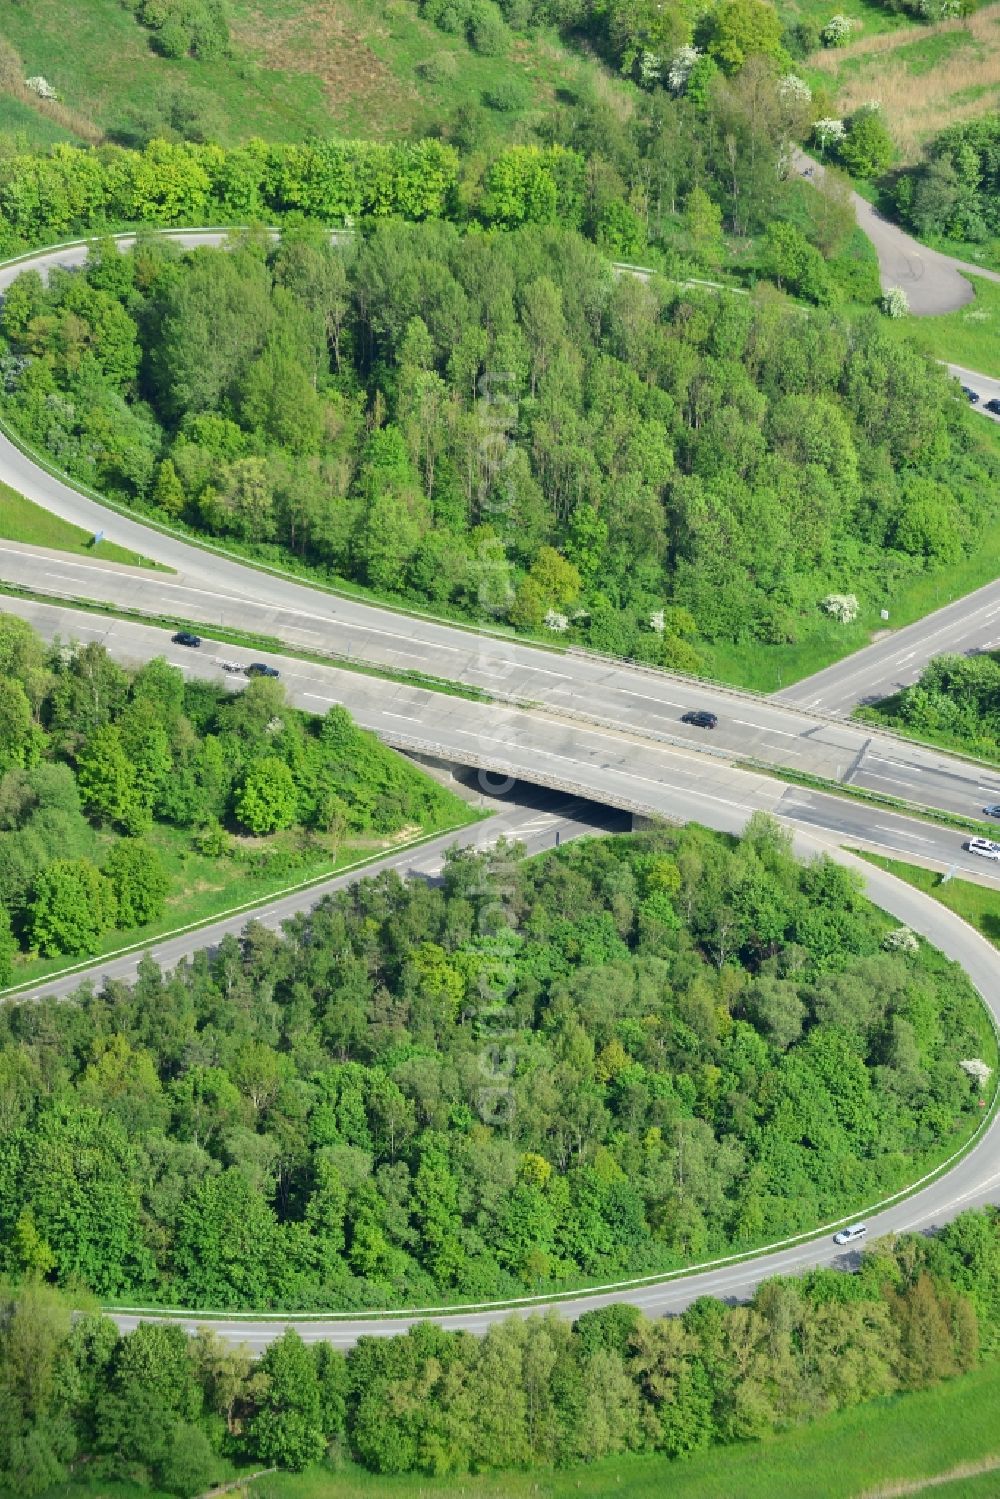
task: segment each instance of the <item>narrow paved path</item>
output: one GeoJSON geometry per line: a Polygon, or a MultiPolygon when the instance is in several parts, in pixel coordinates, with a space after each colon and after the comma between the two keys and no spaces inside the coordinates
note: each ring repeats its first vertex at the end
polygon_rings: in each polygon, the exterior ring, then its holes
{"type": "MultiPolygon", "coordinates": [[[[875,248],[879,263],[881,284],[884,291],[898,286],[906,292],[912,314],[918,316],[937,315],[959,309],[973,298],[974,290],[966,277],[973,274],[1000,283],[1000,274],[932,249],[920,243],[890,220],[857,192],[851,191],[851,198],[858,224],[875,248]]],[[[821,181],[825,174],[825,166],[801,150],[795,150],[792,159],[796,170],[815,181],[821,181]]]]}

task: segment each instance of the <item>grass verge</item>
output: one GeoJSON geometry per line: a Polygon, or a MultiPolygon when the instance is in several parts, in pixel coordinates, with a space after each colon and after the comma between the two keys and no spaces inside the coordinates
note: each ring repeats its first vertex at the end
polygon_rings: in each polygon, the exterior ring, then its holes
{"type": "Polygon", "coordinates": [[[861,850],[853,850],[859,857],[893,875],[913,887],[931,896],[966,921],[996,947],[1000,949],[1000,891],[958,878],[947,879],[938,872],[861,850]]]}
{"type": "Polygon", "coordinates": [[[901,328],[922,349],[936,359],[1000,379],[1000,283],[969,274],[967,278],[974,288],[975,298],[964,307],[952,312],[932,317],[902,319],[888,325],[897,337],[901,328]]]}
{"type": "Polygon", "coordinates": [[[104,540],[95,545],[92,534],[64,520],[39,506],[5,484],[0,483],[0,538],[14,542],[66,552],[98,557],[104,560],[166,572],[173,571],[132,551],[104,540]]]}

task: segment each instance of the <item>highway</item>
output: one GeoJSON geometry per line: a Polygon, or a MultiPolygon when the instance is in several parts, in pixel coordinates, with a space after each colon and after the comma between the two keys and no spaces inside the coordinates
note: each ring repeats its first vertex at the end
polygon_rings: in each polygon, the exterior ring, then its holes
{"type": "MultiPolygon", "coordinates": [[[[338,654],[396,669],[415,669],[477,687],[495,697],[582,710],[609,721],[645,725],[655,733],[666,719],[671,734],[687,734],[675,722],[685,707],[712,707],[728,699],[717,690],[575,652],[558,653],[519,643],[503,632],[495,635],[321,591],[286,576],[263,571],[112,510],[47,473],[0,432],[0,479],[59,516],[175,570],[175,578],[3,545],[0,555],[0,580],[69,599],[86,597],[160,614],[170,613],[198,624],[249,628],[293,646],[338,654]]],[[[979,647],[1000,636],[992,609],[1000,610],[1000,583],[951,605],[894,635],[777,695],[776,702],[845,716],[855,704],[913,680],[930,656],[943,650],[979,647]]],[[[745,754],[835,777],[847,771],[839,751],[859,750],[856,732],[842,745],[824,734],[810,744],[801,720],[791,725],[761,699],[745,693],[735,723],[747,742],[745,754]],[[778,752],[783,740],[791,756],[786,762],[778,752]]],[[[83,262],[87,246],[75,244],[0,267],[0,292],[24,269],[70,268],[83,262]]],[[[185,247],[220,244],[225,234],[217,229],[176,232],[172,237],[185,247]]],[[[913,796],[903,786],[926,777],[925,765],[903,774],[880,775],[885,784],[897,780],[896,795],[913,796]]],[[[915,799],[960,810],[957,802],[917,792],[915,799]]],[[[1000,389],[1000,383],[957,370],[962,378],[1000,389]]],[[[902,232],[880,220],[880,234],[902,232]]]]}
{"type": "Polygon", "coordinates": [[[341,873],[301,891],[281,896],[255,910],[225,917],[192,931],[155,941],[140,950],[74,965],[73,971],[50,980],[8,991],[6,996],[22,1002],[71,996],[86,983],[99,990],[105,983],[132,981],[143,958],[150,955],[162,972],[168,972],[199,950],[214,951],[225,936],[239,937],[252,919],[277,932],[288,919],[311,909],[326,896],[392,869],[403,879],[437,879],[443,867],[445,852],[452,847],[487,848],[503,837],[522,843],[527,853],[534,854],[584,835],[599,835],[627,830],[632,819],[618,810],[520,782],[511,785],[483,775],[482,780],[472,778],[468,787],[455,787],[471,804],[492,814],[486,818],[417,846],[387,853],[356,870],[341,873]]]}
{"type": "MultiPolygon", "coordinates": [[[[200,592],[197,612],[178,610],[182,617],[261,630],[316,653],[338,647],[343,656],[404,670],[416,667],[487,692],[495,703],[473,704],[437,693],[429,710],[419,688],[242,648],[243,660],[258,658],[280,666],[289,685],[302,692],[304,705],[319,711],[325,701],[347,699],[361,721],[403,748],[414,735],[425,741],[427,711],[449,722],[460,714],[464,731],[489,740],[501,731],[509,742],[528,742],[530,717],[546,713],[565,722],[586,722],[611,734],[694,750],[706,757],[737,757],[777,768],[791,768],[963,815],[978,816],[983,803],[1000,800],[1000,772],[777,699],[705,684],[580,653],[552,653],[505,638],[479,637],[471,632],[420,622],[423,642],[418,653],[407,630],[418,622],[363,606],[350,630],[331,636],[319,611],[308,617],[231,596],[219,586],[200,592]],[[718,728],[708,732],[680,721],[690,708],[705,708],[718,715],[718,728]]],[[[58,595],[109,598],[123,606],[166,609],[190,602],[190,584],[156,573],[0,543],[0,575],[58,595]]],[[[30,620],[47,639],[58,632],[102,639],[118,650],[133,642],[137,661],[170,645],[162,631],[111,618],[87,615],[11,596],[1,606],[30,620]]],[[[207,640],[191,669],[219,675],[214,659],[242,654],[236,648],[207,640]]],[[[193,653],[170,648],[170,659],[185,659],[193,653]]],[[[322,606],[329,596],[308,594],[322,606]]]]}
{"type": "MultiPolygon", "coordinates": [[[[770,810],[791,828],[797,852],[806,857],[825,852],[859,870],[871,897],[962,964],[994,1015],[1000,1019],[1000,953],[945,908],[843,850],[843,841],[943,867],[948,865],[997,885],[992,869],[962,852],[960,834],[837,797],[809,792],[733,767],[720,757],[707,757],[542,713],[523,713],[412,688],[396,689],[349,672],[278,658],[292,700],[315,710],[339,700],[387,739],[470,763],[514,770],[526,779],[589,794],[602,802],[737,832],[754,809],[770,810]],[[391,704],[404,692],[410,712],[401,716],[391,704]]],[[[847,1267],[853,1260],[825,1235],[736,1265],[720,1266],[677,1280],[599,1290],[554,1306],[565,1317],[620,1299],[640,1306],[652,1316],[680,1309],[699,1294],[746,1297],[762,1277],[820,1264],[847,1267]]],[[[963,1208],[1000,1198],[1000,1163],[997,1158],[998,1126],[994,1121],[977,1146],[948,1173],[907,1200],[869,1216],[871,1234],[938,1225],[963,1208]]],[[[209,653],[171,645],[167,633],[146,625],[103,620],[48,607],[41,621],[49,633],[101,639],[122,662],[145,659],[160,651],[192,674],[238,686],[209,653]]],[[[326,1339],[346,1347],[364,1335],[390,1335],[426,1314],[387,1317],[374,1314],[364,1317],[220,1319],[183,1315],[181,1324],[192,1328],[209,1320],[223,1338],[259,1349],[292,1324],[308,1339],[326,1339]]],[[[586,807],[531,797],[459,836],[487,841],[506,829],[534,848],[550,846],[559,827],[572,834],[613,825],[586,807]]],[[[486,1308],[437,1314],[443,1325],[479,1332],[511,1309],[486,1308]]],[[[424,875],[433,874],[446,839],[386,862],[424,875]]],[[[167,964],[214,938],[204,931],[155,950],[167,964]]],[[[316,889],[263,915],[270,924],[319,898],[316,889]]],[[[77,977],[29,993],[65,993],[80,983],[77,977]]],[[[97,964],[93,974],[127,977],[129,969],[97,964]]],[[[140,1313],[125,1311],[114,1315],[121,1328],[133,1326],[140,1313]]],[[[526,1314],[534,1302],[514,1309],[526,1314]]]]}
{"type": "MultiPolygon", "coordinates": [[[[302,1317],[281,1316],[215,1317],[178,1313],[179,1323],[192,1332],[208,1322],[223,1340],[259,1351],[293,1325],[307,1342],[325,1340],[346,1348],[364,1336],[390,1336],[421,1320],[431,1319],[445,1327],[479,1333],[510,1314],[525,1315],[546,1304],[568,1319],[613,1302],[628,1302],[654,1317],[681,1310],[701,1295],[745,1300],[763,1279],[816,1266],[850,1269],[858,1256],[832,1244],[832,1225],[818,1238],[762,1253],[742,1264],[717,1266],[671,1280],[597,1288],[568,1301],[546,1302],[544,1298],[529,1298],[514,1307],[474,1307],[464,1310],[429,1309],[411,1313],[302,1317]]],[[[860,871],[872,898],[962,964],[996,1018],[1000,1018],[1000,953],[958,918],[935,901],[845,853],[829,838],[799,832],[795,838],[796,849],[804,857],[824,851],[860,871]]],[[[1000,1113],[993,1118],[974,1147],[943,1176],[901,1201],[866,1216],[870,1242],[882,1234],[938,1227],[962,1210],[1000,1200],[1000,1113]]],[[[119,1327],[126,1331],[151,1314],[127,1309],[111,1313],[119,1327]]],[[[730,819],[721,808],[716,822],[726,826],[730,819]]]]}

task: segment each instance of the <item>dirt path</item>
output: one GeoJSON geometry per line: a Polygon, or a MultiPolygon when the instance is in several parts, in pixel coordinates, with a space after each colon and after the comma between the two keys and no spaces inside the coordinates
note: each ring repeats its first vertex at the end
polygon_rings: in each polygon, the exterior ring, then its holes
{"type": "Polygon", "coordinates": [[[976,1461],[962,1464],[944,1473],[927,1478],[900,1482],[869,1489],[858,1495],[855,1499],[899,1499],[966,1478],[971,1478],[1000,1469],[1000,1456],[994,1455],[976,1461]]]}

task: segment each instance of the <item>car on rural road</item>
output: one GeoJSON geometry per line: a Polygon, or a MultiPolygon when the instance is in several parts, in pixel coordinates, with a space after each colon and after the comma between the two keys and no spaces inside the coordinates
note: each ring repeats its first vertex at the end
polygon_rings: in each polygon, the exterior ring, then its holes
{"type": "Polygon", "coordinates": [[[712,729],[717,727],[718,720],[716,714],[703,710],[690,710],[682,715],[682,723],[701,728],[712,729]]]}
{"type": "Polygon", "coordinates": [[[1000,860],[1000,843],[980,837],[969,838],[964,846],[970,853],[996,861],[1000,860]]]}
{"type": "Polygon", "coordinates": [[[993,415],[1000,416],[1000,398],[994,398],[986,402],[984,409],[988,411],[993,415]]]}
{"type": "Polygon", "coordinates": [[[197,648],[201,646],[203,640],[197,635],[188,631],[178,631],[172,637],[172,642],[176,644],[192,648],[197,648]]]}
{"type": "Polygon", "coordinates": [[[966,385],[962,385],[961,389],[970,404],[978,404],[980,400],[980,394],[972,388],[966,385]]]}
{"type": "Polygon", "coordinates": [[[255,677],[280,678],[280,673],[278,669],[264,663],[258,662],[252,662],[246,668],[246,675],[251,678],[255,677]]]}
{"type": "Polygon", "coordinates": [[[841,1245],[857,1242],[863,1239],[867,1234],[867,1225],[859,1224],[842,1229],[833,1235],[834,1243],[841,1245]]]}

